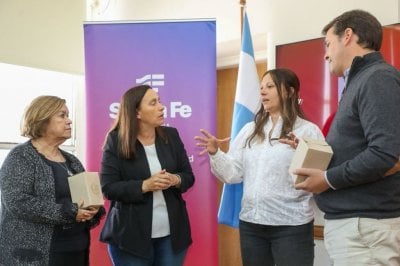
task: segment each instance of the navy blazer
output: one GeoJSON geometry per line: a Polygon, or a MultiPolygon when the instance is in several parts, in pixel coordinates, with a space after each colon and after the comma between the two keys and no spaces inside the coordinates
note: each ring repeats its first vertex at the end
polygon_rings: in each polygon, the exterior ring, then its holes
{"type": "MultiPolygon", "coordinates": [[[[103,194],[111,202],[106,221],[100,235],[100,240],[117,246],[121,249],[137,256],[150,257],[153,199],[153,192],[142,193],[142,182],[151,176],[149,166],[143,145],[137,140],[136,147],[136,159],[123,159],[118,152],[118,133],[115,129],[107,137],[102,159],[100,175],[103,194]]],[[[167,137],[167,141],[156,135],[155,144],[157,155],[162,168],[171,173],[181,176],[181,184],[179,188],[171,187],[163,191],[168,213],[170,226],[170,235],[173,249],[176,253],[187,248],[192,242],[189,220],[185,202],[182,197],[182,193],[186,192],[194,183],[194,175],[183,143],[177,130],[171,127],[161,127],[167,137]]]]}

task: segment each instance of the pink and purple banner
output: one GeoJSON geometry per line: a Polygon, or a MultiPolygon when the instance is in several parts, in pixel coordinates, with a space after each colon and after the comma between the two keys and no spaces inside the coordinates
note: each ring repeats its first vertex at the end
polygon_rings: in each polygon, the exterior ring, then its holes
{"type": "MultiPolygon", "coordinates": [[[[92,23],[84,25],[85,43],[85,64],[87,111],[87,143],[86,168],[90,171],[99,171],[104,139],[116,115],[122,94],[128,89],[139,84],[148,84],[157,90],[165,107],[166,124],[177,128],[183,140],[196,177],[195,185],[190,191],[184,194],[191,220],[193,243],[189,250],[185,265],[218,265],[217,220],[217,190],[215,178],[211,174],[207,156],[199,156],[193,137],[198,134],[200,127],[215,133],[216,123],[216,36],[214,20],[184,21],[137,22],[111,23],[92,23]]],[[[106,249],[106,245],[98,241],[98,234],[103,224],[92,232],[91,255],[91,265],[111,265],[106,249]]]]}

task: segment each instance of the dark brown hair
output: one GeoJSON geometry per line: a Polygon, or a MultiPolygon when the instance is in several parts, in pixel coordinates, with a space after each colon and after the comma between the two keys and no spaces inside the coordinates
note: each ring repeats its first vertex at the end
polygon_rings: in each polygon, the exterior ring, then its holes
{"type": "Polygon", "coordinates": [[[361,10],[351,10],[335,18],[330,22],[323,28],[322,33],[324,36],[332,27],[335,35],[342,37],[346,28],[351,28],[355,34],[359,37],[358,44],[365,48],[372,49],[376,51],[379,51],[381,47],[383,35],[382,31],[382,27],[379,21],[371,14],[365,11],[361,10]]]}
{"type": "MultiPolygon", "coordinates": [[[[297,117],[305,118],[304,114],[299,103],[299,95],[300,83],[296,74],[291,70],[283,68],[276,69],[270,70],[263,74],[262,78],[269,74],[276,86],[279,97],[281,117],[283,121],[280,138],[286,138],[287,134],[291,132],[297,117]]],[[[254,118],[255,126],[254,130],[245,142],[250,148],[250,142],[257,137],[259,140],[264,141],[266,137],[263,129],[269,118],[269,113],[265,111],[262,104],[254,118]]]]}
{"type": "MultiPolygon", "coordinates": [[[[141,85],[128,89],[122,96],[117,116],[109,132],[109,133],[117,129],[118,135],[118,149],[121,156],[126,159],[132,159],[136,157],[136,144],[139,131],[139,124],[137,116],[138,110],[144,96],[149,89],[153,89],[148,85],[141,85]]],[[[156,134],[160,136],[166,143],[167,141],[166,137],[161,127],[156,127],[156,134]]]]}

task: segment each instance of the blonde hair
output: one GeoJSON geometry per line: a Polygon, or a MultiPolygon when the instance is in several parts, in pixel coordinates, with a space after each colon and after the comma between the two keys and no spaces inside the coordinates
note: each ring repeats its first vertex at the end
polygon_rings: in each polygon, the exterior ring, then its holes
{"type": "Polygon", "coordinates": [[[45,130],[51,117],[61,110],[66,103],[65,99],[62,99],[56,96],[50,96],[46,95],[44,96],[40,96],[34,99],[26,109],[22,119],[21,128],[21,135],[28,138],[32,139],[36,139],[42,137],[45,130]]]}

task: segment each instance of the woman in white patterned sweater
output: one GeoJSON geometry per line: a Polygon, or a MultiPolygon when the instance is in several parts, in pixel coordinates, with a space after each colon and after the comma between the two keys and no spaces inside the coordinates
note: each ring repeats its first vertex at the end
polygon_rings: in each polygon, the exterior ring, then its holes
{"type": "Polygon", "coordinates": [[[230,146],[229,152],[225,153],[219,149],[219,144],[225,140],[217,139],[205,130],[201,130],[204,136],[196,136],[197,145],[204,148],[203,153],[208,152],[211,163],[212,171],[217,178],[225,183],[238,183],[243,182],[243,195],[241,206],[239,228],[242,259],[244,266],[273,265],[280,265],[312,266],[314,257],[313,220],[312,194],[294,189],[294,183],[288,169],[298,141],[296,137],[307,137],[317,139],[323,139],[322,131],[316,125],[304,119],[303,113],[299,105],[299,91],[300,83],[295,73],[287,69],[275,69],[268,71],[263,75],[260,88],[261,106],[255,117],[254,121],[247,124],[242,128],[230,146]]]}

